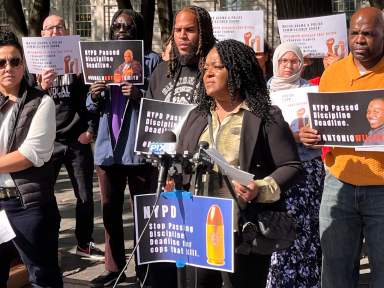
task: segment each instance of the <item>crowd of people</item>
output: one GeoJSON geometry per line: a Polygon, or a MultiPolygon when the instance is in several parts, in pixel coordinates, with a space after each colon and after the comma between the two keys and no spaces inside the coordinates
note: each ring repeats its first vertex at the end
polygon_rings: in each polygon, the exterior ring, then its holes
{"type": "MultiPolygon", "coordinates": [[[[228,163],[254,175],[254,179],[244,186],[236,181],[226,182],[221,170],[215,166],[209,173],[209,182],[202,195],[233,199],[236,194],[233,232],[236,246],[241,240],[240,210],[258,208],[286,211],[296,222],[296,239],[290,247],[270,255],[234,253],[234,273],[190,267],[186,272],[192,287],[262,287],[332,288],[357,287],[359,276],[359,263],[363,237],[366,242],[371,270],[371,287],[384,288],[384,247],[383,243],[384,217],[384,153],[376,151],[356,151],[352,148],[320,148],[321,135],[304,121],[286,123],[279,108],[271,104],[270,93],[313,85],[318,82],[320,92],[341,92],[363,90],[384,89],[384,18],[382,10],[370,7],[358,9],[351,18],[348,37],[350,52],[344,59],[328,54],[324,59],[324,73],[311,81],[302,78],[306,61],[299,47],[290,43],[281,43],[274,51],[265,43],[264,53],[255,53],[253,49],[235,40],[216,41],[210,16],[204,8],[189,5],[176,13],[172,32],[164,47],[163,59],[144,45],[144,85],[134,85],[122,77],[120,85],[108,85],[103,81],[98,81],[89,86],[85,85],[81,74],[66,74],[59,77],[50,66],[38,75],[27,74],[22,48],[13,32],[0,32],[0,210],[4,210],[16,235],[11,241],[0,244],[0,288],[6,287],[11,263],[16,249],[27,268],[32,287],[63,287],[63,282],[58,261],[58,239],[60,216],[54,194],[54,185],[62,165],[66,166],[76,198],[76,254],[105,261],[105,271],[91,282],[91,287],[107,287],[126,279],[124,271],[126,264],[122,215],[125,189],[128,183],[132,204],[136,195],[156,192],[158,170],[134,151],[141,98],[196,105],[186,119],[178,138],[177,151],[194,153],[202,140],[218,150],[228,163]],[[99,181],[105,237],[104,253],[95,246],[92,238],[94,211],[92,179],[95,164],[99,181]],[[96,141],[92,154],[91,141],[96,141]]],[[[135,267],[138,284],[143,287],[178,287],[176,266],[171,262],[137,266],[137,258],[135,267]]],[[[132,10],[123,9],[117,11],[111,21],[109,40],[143,40],[144,22],[140,14],[132,10]]],[[[69,35],[64,20],[59,15],[50,15],[44,20],[41,37],[69,35]]],[[[373,133],[384,128],[383,98],[371,100],[367,114],[373,133]]],[[[127,50],[124,56],[126,63],[132,58],[132,51],[127,50]]]]}

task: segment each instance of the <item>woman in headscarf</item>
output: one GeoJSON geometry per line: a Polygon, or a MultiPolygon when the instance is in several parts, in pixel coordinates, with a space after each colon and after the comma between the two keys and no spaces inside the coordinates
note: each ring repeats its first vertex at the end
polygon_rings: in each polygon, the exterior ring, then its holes
{"type": "MultiPolygon", "coordinates": [[[[227,40],[218,43],[211,49],[206,58],[203,71],[203,78],[199,87],[197,102],[198,106],[189,115],[180,133],[177,152],[187,151],[193,154],[198,148],[198,143],[202,141],[208,142],[210,147],[214,147],[230,164],[255,175],[253,180],[244,186],[233,180],[233,189],[237,196],[238,202],[242,209],[253,207],[266,203],[276,208],[276,202],[298,174],[301,167],[294,141],[288,125],[284,120],[279,109],[271,105],[263,74],[257,62],[255,53],[251,48],[235,40],[227,40]]],[[[198,268],[195,277],[195,287],[205,287],[264,288],[268,272],[270,255],[264,255],[254,254],[244,255],[236,253],[234,259],[235,273],[228,273],[198,268]]],[[[224,183],[218,168],[214,168],[210,173],[208,191],[203,191],[206,195],[232,199],[231,187],[224,183]]],[[[239,241],[239,227],[235,223],[235,243],[239,241]]],[[[235,207],[235,219],[239,217],[240,209],[235,207]]]]}
{"type": "MultiPolygon", "coordinates": [[[[321,257],[321,252],[319,234],[319,210],[325,175],[324,167],[320,157],[321,153],[321,149],[310,149],[305,147],[300,141],[298,136],[299,130],[306,122],[301,108],[298,112],[298,119],[291,124],[291,129],[294,136],[304,170],[303,175],[298,182],[285,193],[285,201],[288,212],[295,218],[297,225],[297,238],[291,247],[281,252],[276,252],[272,255],[267,287],[271,288],[290,287],[300,287],[304,288],[311,287],[320,287],[321,257]]],[[[274,75],[268,82],[268,86],[271,92],[303,87],[310,85],[307,81],[301,78],[304,60],[299,47],[291,43],[283,43],[276,48],[273,58],[273,69],[274,75]]]]}

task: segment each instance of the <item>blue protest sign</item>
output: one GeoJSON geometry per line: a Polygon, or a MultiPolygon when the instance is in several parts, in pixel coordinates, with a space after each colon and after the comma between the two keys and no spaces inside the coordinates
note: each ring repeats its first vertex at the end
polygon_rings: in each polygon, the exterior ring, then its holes
{"type": "Polygon", "coordinates": [[[162,193],[157,205],[153,207],[156,200],[156,194],[135,195],[135,208],[136,238],[137,240],[154,209],[153,215],[138,247],[139,264],[159,262],[175,262],[210,269],[233,272],[234,245],[233,240],[233,200],[213,197],[192,196],[189,192],[162,193]]]}

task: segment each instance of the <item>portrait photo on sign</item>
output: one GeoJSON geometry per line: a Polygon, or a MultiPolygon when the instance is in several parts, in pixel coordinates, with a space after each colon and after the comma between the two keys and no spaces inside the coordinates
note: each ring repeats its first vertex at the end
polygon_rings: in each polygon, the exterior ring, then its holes
{"type": "Polygon", "coordinates": [[[143,40],[111,40],[107,41],[79,42],[83,70],[84,80],[86,84],[91,84],[97,81],[104,81],[110,85],[119,85],[124,82],[129,82],[135,85],[144,85],[144,55],[143,40]]]}
{"type": "Polygon", "coordinates": [[[371,147],[371,150],[383,150],[380,147],[384,146],[384,90],[371,90],[369,91],[361,91],[338,93],[308,93],[308,97],[312,127],[318,130],[321,136],[321,144],[327,146],[356,147],[371,147]]]}

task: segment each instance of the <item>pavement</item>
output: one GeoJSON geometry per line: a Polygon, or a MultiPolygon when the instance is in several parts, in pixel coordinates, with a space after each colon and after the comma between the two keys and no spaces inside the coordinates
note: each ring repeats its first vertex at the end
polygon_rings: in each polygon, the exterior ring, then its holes
{"type": "MultiPolygon", "coordinates": [[[[75,222],[75,207],[76,201],[70,181],[64,169],[62,169],[55,187],[55,192],[62,218],[59,238],[59,248],[61,267],[64,278],[64,287],[72,288],[83,287],[89,287],[89,282],[104,271],[104,262],[91,260],[76,255],[75,222]]],[[[97,247],[104,251],[104,231],[100,201],[100,194],[96,174],[94,180],[95,224],[93,236],[97,247]]],[[[125,197],[123,219],[124,227],[126,255],[129,256],[133,248],[133,223],[131,202],[128,189],[126,190],[125,197]]],[[[361,260],[360,273],[361,275],[359,288],[368,288],[370,271],[367,256],[361,260]]],[[[136,287],[135,280],[134,264],[132,260],[126,271],[127,281],[118,285],[117,287],[128,287],[132,288],[136,287]]]]}
{"type": "MultiPolygon", "coordinates": [[[[75,211],[76,199],[73,192],[72,186],[65,169],[61,169],[55,188],[55,192],[61,216],[61,221],[59,239],[59,256],[64,282],[64,286],[69,288],[88,287],[91,280],[95,278],[104,271],[104,262],[93,260],[76,255],[75,220],[75,211]]],[[[100,192],[96,175],[94,175],[94,212],[95,216],[94,221],[94,231],[93,235],[96,246],[104,251],[104,230],[100,200],[100,192]]],[[[123,220],[125,239],[125,244],[127,259],[133,248],[133,222],[131,202],[128,189],[125,193],[123,220]]],[[[133,258],[126,271],[127,280],[116,287],[127,287],[132,288],[136,287],[135,280],[135,272],[133,258]]]]}

